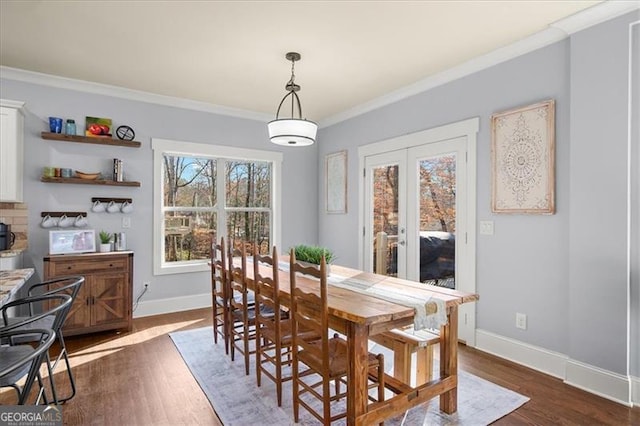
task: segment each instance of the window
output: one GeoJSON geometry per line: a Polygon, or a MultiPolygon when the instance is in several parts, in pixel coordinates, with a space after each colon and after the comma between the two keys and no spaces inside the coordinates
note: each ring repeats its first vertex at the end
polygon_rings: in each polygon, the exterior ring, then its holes
{"type": "Polygon", "coordinates": [[[155,139],[153,139],[154,165],[154,274],[165,274],[209,270],[210,236],[248,242],[251,248],[255,242],[262,253],[268,253],[272,245],[277,244],[279,225],[279,179],[282,153],[155,139]]]}

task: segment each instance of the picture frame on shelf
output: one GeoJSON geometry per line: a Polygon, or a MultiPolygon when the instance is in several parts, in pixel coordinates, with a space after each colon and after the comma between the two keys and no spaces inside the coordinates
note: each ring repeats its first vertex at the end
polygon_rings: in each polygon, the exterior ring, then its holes
{"type": "Polygon", "coordinates": [[[111,130],[112,128],[112,119],[108,118],[92,117],[87,116],[86,121],[85,136],[92,137],[112,138],[111,130]]]}

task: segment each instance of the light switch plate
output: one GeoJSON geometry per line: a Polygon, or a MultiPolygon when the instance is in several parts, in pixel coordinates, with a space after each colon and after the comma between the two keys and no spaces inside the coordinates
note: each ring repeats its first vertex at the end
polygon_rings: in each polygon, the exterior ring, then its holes
{"type": "Polygon", "coordinates": [[[122,218],[122,228],[130,228],[131,226],[131,218],[126,216],[122,218]]]}
{"type": "Polygon", "coordinates": [[[480,234],[483,235],[494,235],[494,222],[492,221],[480,221],[480,234]]]}

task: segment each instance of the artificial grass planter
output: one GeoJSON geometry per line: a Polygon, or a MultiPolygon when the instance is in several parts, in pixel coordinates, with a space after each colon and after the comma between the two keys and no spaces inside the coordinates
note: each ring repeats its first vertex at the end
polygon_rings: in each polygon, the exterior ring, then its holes
{"type": "Polygon", "coordinates": [[[335,259],[335,255],[329,249],[322,247],[317,246],[313,246],[301,244],[294,247],[293,248],[295,254],[296,260],[310,263],[320,265],[323,254],[324,254],[326,263],[329,264],[335,259]]]}

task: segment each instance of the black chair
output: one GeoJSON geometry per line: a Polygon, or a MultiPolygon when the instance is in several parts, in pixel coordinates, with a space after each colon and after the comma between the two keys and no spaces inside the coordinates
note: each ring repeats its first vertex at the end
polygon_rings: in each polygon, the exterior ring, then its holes
{"type": "MultiPolygon", "coordinates": [[[[53,327],[64,322],[73,300],[70,295],[62,294],[52,294],[28,297],[10,302],[1,307],[4,323],[0,333],[10,334],[0,339],[3,348],[9,347],[26,346],[33,342],[40,343],[43,337],[39,330],[52,330],[55,338],[55,331],[53,327]],[[39,306],[40,312],[27,317],[8,317],[7,312],[11,307],[19,307],[24,305],[30,305],[30,311],[35,313],[35,306],[39,306]],[[42,327],[49,323],[52,327],[42,327]]],[[[53,372],[47,350],[44,355],[47,362],[47,366],[51,387],[53,402],[57,404],[58,400],[55,391],[53,379],[53,372]]],[[[48,402],[40,376],[36,375],[46,404],[48,402]]],[[[20,392],[18,388],[9,384],[17,390],[20,398],[20,392]]],[[[15,349],[11,351],[21,351],[15,349]]]]}
{"type": "Polygon", "coordinates": [[[37,329],[30,329],[28,330],[14,330],[0,331],[0,341],[4,340],[9,341],[13,339],[28,336],[38,336],[38,344],[35,348],[28,344],[13,345],[4,345],[0,346],[0,387],[13,387],[16,391],[18,395],[18,405],[25,405],[36,377],[41,387],[41,392],[43,392],[42,380],[39,371],[42,363],[50,347],[55,339],[55,332],[51,330],[37,329]],[[17,384],[26,374],[26,380],[22,387],[17,384]]]}
{"type": "MultiPolygon", "coordinates": [[[[48,315],[34,322],[29,324],[30,328],[52,329],[55,333],[61,350],[52,365],[48,355],[47,358],[48,365],[51,372],[56,371],[57,364],[64,359],[71,389],[71,394],[63,398],[58,398],[55,388],[54,378],[51,373],[50,380],[55,403],[63,403],[75,396],[76,392],[75,382],[70,364],[62,330],[63,326],[81,287],[85,280],[83,276],[71,276],[58,278],[42,282],[31,286],[28,291],[29,296],[25,299],[19,299],[8,304],[2,307],[2,315],[4,324],[9,325],[28,319],[24,317],[8,317],[7,310],[10,306],[28,305],[30,317],[34,315],[36,303],[23,301],[30,298],[39,297],[35,294],[39,291],[45,291],[40,295],[55,295],[59,294],[68,295],[71,299],[71,303],[67,308],[55,315],[48,315]]],[[[24,342],[29,341],[36,341],[35,337],[29,340],[29,336],[23,336],[20,341],[24,342]]]]}

